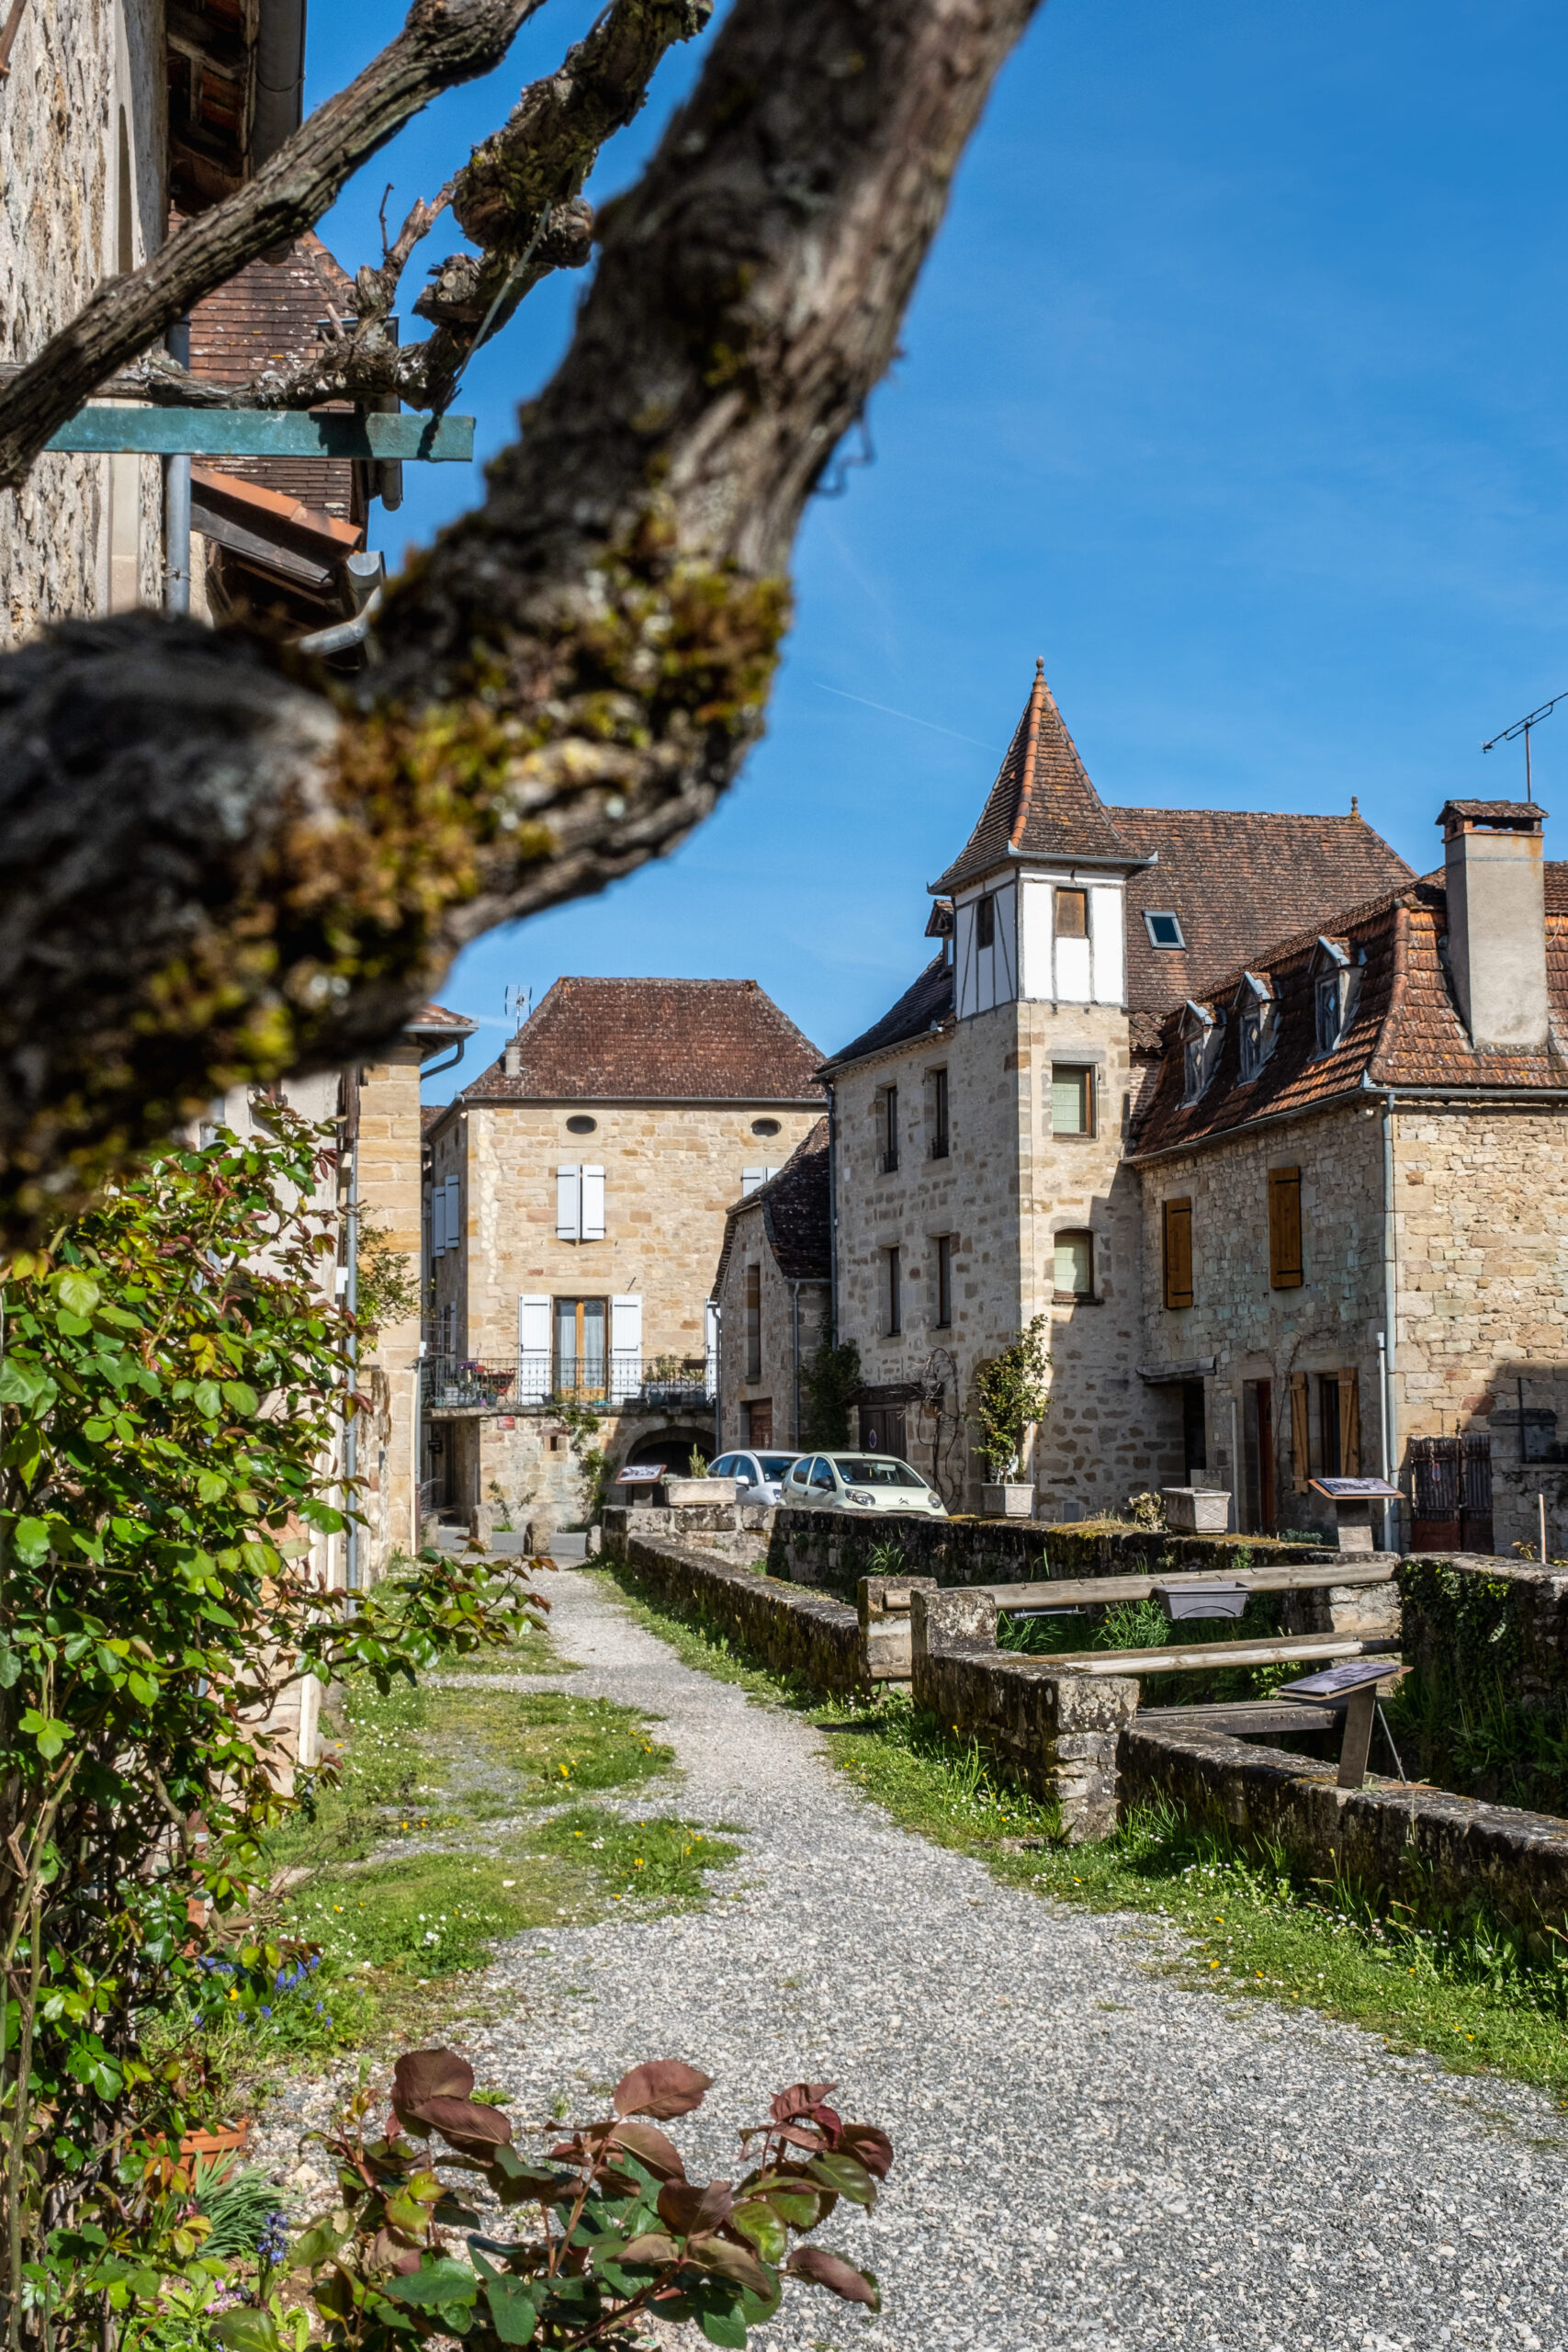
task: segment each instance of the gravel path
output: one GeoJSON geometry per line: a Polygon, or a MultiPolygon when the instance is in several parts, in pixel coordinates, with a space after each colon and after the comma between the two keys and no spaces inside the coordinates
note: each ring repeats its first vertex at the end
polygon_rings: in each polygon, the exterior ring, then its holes
{"type": "Polygon", "coordinates": [[[565,2090],[579,2113],[633,2061],[678,2054],[718,2078],[702,2114],[675,2128],[691,2166],[732,2173],[735,2125],[761,2114],[771,2090],[802,2075],[838,2079],[841,2111],[888,2130],[897,2156],[880,2206],[869,2221],[840,2205],[823,2238],[879,2273],[886,2309],[874,2322],[813,2290],[791,2289],[778,2322],[751,2339],[769,2352],[1157,2352],[1506,2346],[1568,2352],[1567,2116],[1529,2089],[1444,2075],[1356,2030],[1177,1984],[1156,1968],[1165,1931],[1145,1918],[1089,1916],[995,1884],[980,1866],[899,1831],[834,1773],[809,1726],[684,1667],[582,1575],[564,1571],[550,1582],[553,1634],[582,1668],[570,1688],[635,1702],[663,1718],[686,1779],[637,1802],[746,1827],[745,1858],[703,1914],[536,1933],[502,1949],[488,1984],[516,2015],[465,2041],[482,2081],[503,2085],[524,2112],[565,2090]]]}

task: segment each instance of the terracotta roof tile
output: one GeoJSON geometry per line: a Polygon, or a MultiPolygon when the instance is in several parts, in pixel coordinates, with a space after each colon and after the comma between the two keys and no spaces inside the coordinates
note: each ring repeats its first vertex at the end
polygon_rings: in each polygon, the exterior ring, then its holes
{"type": "Polygon", "coordinates": [[[476,1033],[478,1023],[432,1001],[424,1004],[404,1026],[416,1034],[434,1031],[450,1032],[454,1035],[470,1035],[476,1033]]]}
{"type": "Polygon", "coordinates": [[[953,967],[940,956],[931,962],[883,1018],[822,1065],[824,1076],[849,1063],[926,1034],[953,1017],[953,967]]]}
{"type": "Polygon", "coordinates": [[[1135,1156],[1196,1143],[1284,1113],[1303,1111],[1352,1091],[1384,1087],[1551,1088],[1568,1086],[1568,1065],[1558,1046],[1568,1035],[1568,865],[1546,865],[1548,988],[1553,1037],[1544,1055],[1476,1050],[1460,1019],[1438,949],[1448,929],[1446,892],[1439,881],[1424,880],[1325,920],[1251,962],[1267,971],[1277,996],[1277,1044],[1258,1077],[1243,1084],[1239,1071],[1239,1027],[1231,1010],[1242,974],[1239,967],[1208,992],[1228,1015],[1214,1073],[1199,1102],[1185,1107],[1179,1012],[1170,1013],[1163,1025],[1164,1065],[1133,1144],[1135,1156]],[[1316,1054],[1313,964],[1319,936],[1341,938],[1359,963],[1360,988],[1346,1034],[1333,1054],[1316,1054]]]}
{"type": "Polygon", "coordinates": [[[1450,813],[1475,823],[1539,831],[1550,812],[1537,803],[1497,800],[1452,799],[1446,802],[1436,821],[1440,826],[1450,813]]]}
{"type": "Polygon", "coordinates": [[[1300,816],[1281,813],[1118,808],[1110,811],[1121,835],[1159,862],[1131,876],[1127,887],[1127,985],[1131,1009],[1162,1013],[1190,997],[1198,998],[1278,941],[1338,910],[1401,888],[1412,879],[1411,869],[1359,816],[1300,816]],[[1145,910],[1175,912],[1187,944],[1184,949],[1154,948],[1143,919],[1145,910]]]}
{"type": "Polygon", "coordinates": [[[1122,838],[1091,783],[1044,678],[1042,660],[1023,714],[972,836],[962,854],[930,888],[944,895],[1019,856],[1134,865],[1141,855],[1122,838]]]}
{"type": "Polygon", "coordinates": [[[714,1285],[716,1296],[722,1286],[739,1219],[753,1211],[761,1212],[764,1233],[781,1273],[788,1280],[827,1282],[830,1276],[830,1203],[828,1121],[819,1118],[777,1174],[728,1210],[724,1241],[714,1285]]]}
{"type": "Polygon", "coordinates": [[[683,1101],[802,1103],[820,1099],[815,1071],[822,1057],[754,981],[572,977],[558,978],[513,1040],[521,1056],[519,1075],[507,1077],[503,1055],[461,1092],[460,1102],[683,1101]]]}

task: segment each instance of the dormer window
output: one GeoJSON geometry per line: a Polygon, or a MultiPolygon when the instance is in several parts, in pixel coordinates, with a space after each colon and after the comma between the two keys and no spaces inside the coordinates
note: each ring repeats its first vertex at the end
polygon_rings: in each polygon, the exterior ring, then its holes
{"type": "Polygon", "coordinates": [[[1320,936],[1314,958],[1314,986],[1315,1051],[1319,1057],[1333,1053],[1342,1042],[1352,1016],[1359,988],[1359,971],[1343,943],[1320,936]]]}
{"type": "Polygon", "coordinates": [[[1235,1010],[1238,1021],[1240,1077],[1243,1083],[1257,1078],[1272,1051],[1275,1040],[1275,1001],[1268,980],[1247,971],[1235,999],[1235,1010]]]}
{"type": "Polygon", "coordinates": [[[1185,948],[1186,943],[1179,918],[1174,911],[1161,911],[1145,910],[1144,920],[1150,946],[1156,949],[1177,950],[1185,948]]]}
{"type": "Polygon", "coordinates": [[[1189,1001],[1183,1016],[1181,1031],[1184,1077],[1183,1103],[1186,1107],[1197,1102],[1208,1086],[1218,1058],[1222,1032],[1220,1017],[1210,1007],[1189,1001]]]}

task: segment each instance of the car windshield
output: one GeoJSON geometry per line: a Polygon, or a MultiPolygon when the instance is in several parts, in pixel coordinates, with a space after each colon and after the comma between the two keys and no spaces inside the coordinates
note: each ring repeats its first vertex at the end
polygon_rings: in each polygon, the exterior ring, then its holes
{"type": "Polygon", "coordinates": [[[763,1476],[770,1479],[780,1478],[785,1475],[795,1457],[785,1454],[764,1454],[757,1457],[763,1476]]]}
{"type": "Polygon", "coordinates": [[[882,1457],[840,1457],[838,1464],[841,1476],[850,1484],[888,1487],[924,1487],[927,1482],[910,1466],[897,1459],[882,1457]]]}

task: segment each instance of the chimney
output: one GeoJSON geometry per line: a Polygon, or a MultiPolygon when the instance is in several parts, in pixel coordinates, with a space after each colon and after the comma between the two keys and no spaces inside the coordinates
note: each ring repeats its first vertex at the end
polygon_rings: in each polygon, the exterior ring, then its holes
{"type": "Polygon", "coordinates": [[[1450,969],[1461,1016],[1477,1048],[1540,1053],[1547,1049],[1549,1027],[1545,933],[1543,809],[1532,803],[1449,801],[1437,820],[1443,829],[1448,910],[1450,969]]]}
{"type": "Polygon", "coordinates": [[[513,1040],[505,1046],[503,1060],[504,1076],[510,1079],[515,1079],[521,1075],[521,1046],[513,1040]]]}

